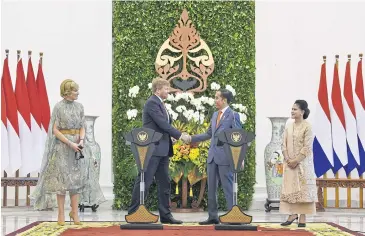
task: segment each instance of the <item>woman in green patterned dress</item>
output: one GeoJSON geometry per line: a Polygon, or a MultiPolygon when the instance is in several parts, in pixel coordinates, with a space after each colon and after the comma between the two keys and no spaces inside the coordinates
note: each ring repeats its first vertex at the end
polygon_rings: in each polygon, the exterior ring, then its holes
{"type": "MultiPolygon", "coordinates": [[[[85,191],[89,191],[95,187],[91,188],[88,178],[88,169],[86,167],[89,162],[87,155],[84,158],[80,155],[84,145],[85,131],[84,124],[85,120],[83,104],[74,101],[78,99],[79,91],[78,93],[79,85],[72,80],[67,79],[62,82],[60,88],[60,94],[64,99],[56,104],[53,110],[47,137],[40,175],[36,188],[31,197],[35,209],[40,210],[54,208],[51,195],[57,194],[58,216],[58,225],[64,225],[65,221],[64,208],[66,192],[69,192],[71,201],[70,224],[72,218],[75,224],[81,224],[78,215],[78,202],[79,194],[85,191]]],[[[98,182],[99,189],[98,195],[103,198],[98,182]]]]}

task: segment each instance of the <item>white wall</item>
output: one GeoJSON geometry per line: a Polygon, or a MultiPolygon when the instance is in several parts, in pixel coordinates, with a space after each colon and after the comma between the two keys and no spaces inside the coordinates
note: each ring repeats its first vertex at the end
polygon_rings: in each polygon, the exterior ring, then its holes
{"type": "MultiPolygon", "coordinates": [[[[365,35],[364,18],[365,2],[337,1],[312,1],[292,2],[256,1],[256,63],[257,67],[256,78],[256,97],[257,101],[256,114],[256,138],[257,166],[258,170],[264,170],[264,148],[270,142],[271,132],[271,124],[267,116],[290,116],[290,109],[296,99],[306,99],[312,112],[308,120],[313,121],[317,96],[317,91],[323,54],[327,56],[327,74],[329,91],[331,91],[334,59],[336,54],[340,55],[339,71],[341,86],[343,86],[344,72],[347,54],[352,54],[352,78],[354,83],[359,53],[365,53],[365,35]]],[[[265,171],[257,171],[256,179],[258,188],[265,186],[265,171]]],[[[358,192],[353,194],[353,198],[359,197],[358,192]]]]}
{"type": "MultiPolygon", "coordinates": [[[[101,116],[96,120],[95,129],[96,141],[100,144],[102,153],[100,183],[103,188],[112,189],[111,142],[112,79],[112,1],[59,1],[2,1],[2,11],[1,26],[2,38],[1,47],[2,65],[5,54],[4,49],[10,49],[9,63],[13,81],[15,86],[16,50],[22,50],[23,62],[26,71],[28,58],[27,51],[32,50],[34,55],[32,60],[36,74],[38,64],[39,52],[44,52],[43,69],[51,107],[62,99],[59,95],[59,85],[66,78],[74,79],[80,86],[79,102],[83,103],[85,110],[85,114],[101,116]]],[[[111,198],[111,191],[107,191],[106,197],[111,198]]],[[[25,195],[21,193],[20,197],[24,199],[25,195]]]]}

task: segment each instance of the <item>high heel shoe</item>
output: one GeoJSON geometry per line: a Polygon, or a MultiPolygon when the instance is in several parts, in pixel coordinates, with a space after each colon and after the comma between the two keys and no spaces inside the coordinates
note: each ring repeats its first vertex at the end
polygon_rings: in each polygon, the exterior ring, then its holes
{"type": "Polygon", "coordinates": [[[291,221],[287,220],[287,221],[281,224],[281,226],[288,226],[292,224],[295,220],[298,220],[298,216],[291,221]]]}
{"type": "Polygon", "coordinates": [[[71,223],[71,218],[73,220],[75,225],[82,225],[82,224],[79,220],[77,223],[74,219],[74,217],[72,213],[72,210],[69,214],[70,220],[70,225],[71,223]]]}
{"type": "Polygon", "coordinates": [[[60,226],[64,226],[65,224],[65,222],[63,221],[59,221],[56,223],[60,226]]]}

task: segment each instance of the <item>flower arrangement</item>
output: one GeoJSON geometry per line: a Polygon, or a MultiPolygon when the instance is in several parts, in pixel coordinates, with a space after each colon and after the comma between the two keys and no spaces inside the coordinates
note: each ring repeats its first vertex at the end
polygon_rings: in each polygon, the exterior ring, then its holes
{"type": "MultiPolygon", "coordinates": [[[[214,99],[215,92],[221,88],[220,84],[213,82],[207,90],[202,96],[198,96],[189,92],[182,92],[173,94],[169,94],[165,102],[165,106],[173,121],[172,125],[181,132],[185,132],[191,135],[205,133],[208,129],[210,125],[210,119],[213,113],[216,111],[214,99]]],[[[206,177],[206,163],[210,142],[209,140],[204,142],[198,143],[186,144],[179,140],[174,140],[173,149],[173,156],[171,159],[169,168],[171,178],[176,184],[176,194],[179,194],[178,184],[181,179],[189,181],[190,187],[190,196],[192,196],[192,189],[193,185],[206,177]]],[[[141,112],[143,108],[143,103],[132,102],[131,107],[126,113],[128,120],[140,120],[141,112]]],[[[247,118],[247,109],[244,105],[235,103],[230,106],[239,114],[241,123],[244,124],[247,118]]],[[[135,86],[129,89],[128,97],[132,98],[140,98],[140,86],[135,86]]],[[[225,88],[231,91],[234,96],[236,95],[235,89],[231,85],[226,85],[225,88]]],[[[150,82],[148,89],[152,87],[150,82]]]]}

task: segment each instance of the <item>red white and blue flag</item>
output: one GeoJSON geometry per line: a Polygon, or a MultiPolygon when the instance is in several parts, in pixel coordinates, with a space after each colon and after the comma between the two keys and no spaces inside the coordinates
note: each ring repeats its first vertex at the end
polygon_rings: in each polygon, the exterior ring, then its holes
{"type": "Polygon", "coordinates": [[[343,92],[345,101],[344,104],[344,110],[346,126],[347,153],[348,157],[348,162],[345,168],[346,174],[349,175],[354,169],[359,167],[360,163],[358,144],[356,113],[354,103],[352,86],[350,66],[350,60],[348,60],[346,64],[345,76],[344,83],[344,88],[343,92]]]}
{"type": "Polygon", "coordinates": [[[331,125],[331,118],[329,104],[327,84],[326,71],[326,63],[324,62],[321,67],[321,72],[319,85],[317,98],[318,98],[316,109],[315,122],[314,120],[313,129],[314,135],[313,150],[314,164],[316,176],[319,177],[326,173],[328,170],[332,169],[334,165],[333,152],[332,142],[331,125]]]}
{"type": "Polygon", "coordinates": [[[364,84],[362,70],[362,58],[361,58],[358,63],[356,78],[355,87],[355,92],[354,101],[356,113],[357,128],[358,142],[359,153],[360,163],[358,170],[359,176],[365,172],[365,117],[365,97],[364,84]]]}
{"type": "Polygon", "coordinates": [[[335,174],[343,166],[347,165],[348,161],[347,155],[346,132],[346,125],[344,111],[343,109],[342,96],[339,77],[338,66],[338,62],[336,62],[334,66],[333,82],[332,87],[331,96],[332,106],[330,107],[331,115],[332,140],[333,144],[333,149],[334,165],[333,169],[335,174]]]}

